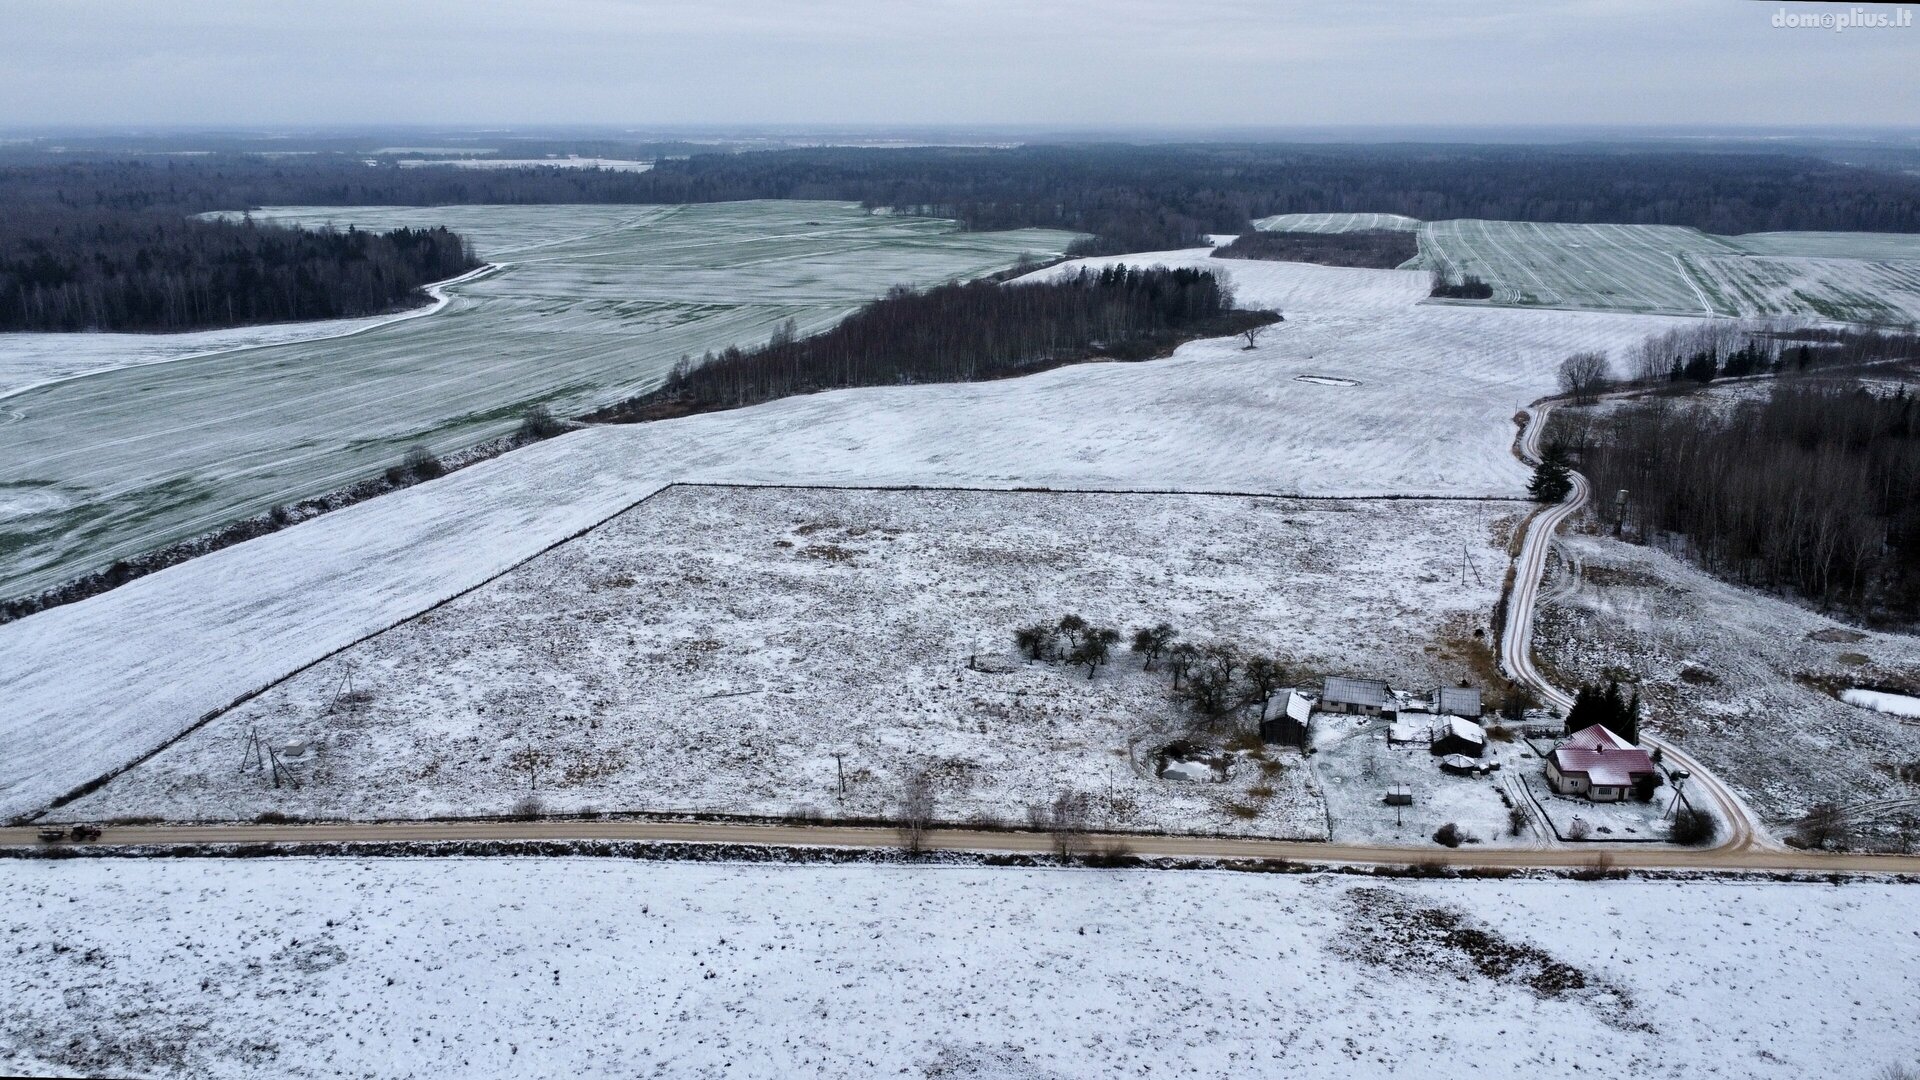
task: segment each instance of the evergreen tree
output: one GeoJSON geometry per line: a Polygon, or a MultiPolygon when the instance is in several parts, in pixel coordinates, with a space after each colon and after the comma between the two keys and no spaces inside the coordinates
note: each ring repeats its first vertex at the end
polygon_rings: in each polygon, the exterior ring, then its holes
{"type": "Polygon", "coordinates": [[[1570,470],[1563,460],[1550,452],[1538,464],[1528,486],[1530,496],[1537,502],[1552,505],[1564,501],[1572,491],[1573,482],[1570,470]]]}
{"type": "Polygon", "coordinates": [[[1604,698],[1595,687],[1583,684],[1577,691],[1574,705],[1568,713],[1565,724],[1566,733],[1571,734],[1602,722],[1605,713],[1604,698]]]}

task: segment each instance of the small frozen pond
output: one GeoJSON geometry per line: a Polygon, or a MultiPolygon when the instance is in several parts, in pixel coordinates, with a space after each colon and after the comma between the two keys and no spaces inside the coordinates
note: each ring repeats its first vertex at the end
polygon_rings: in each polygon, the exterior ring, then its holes
{"type": "Polygon", "coordinates": [[[1920,719],[1920,697],[1911,696],[1881,691],[1855,688],[1844,691],[1841,696],[1842,701],[1854,706],[1908,718],[1920,719]]]}

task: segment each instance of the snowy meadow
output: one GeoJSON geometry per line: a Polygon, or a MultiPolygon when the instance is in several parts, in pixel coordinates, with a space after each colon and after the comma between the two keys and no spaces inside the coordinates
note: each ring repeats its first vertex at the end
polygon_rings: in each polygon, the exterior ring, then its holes
{"type": "Polygon", "coordinates": [[[1310,672],[1367,673],[1415,687],[1450,684],[1472,672],[1454,651],[1486,635],[1508,534],[1525,504],[1501,501],[1312,501],[1234,496],[675,487],[486,586],[358,646],[247,702],[54,817],[246,820],[263,813],[344,819],[505,814],[529,796],[546,809],[887,818],[896,814],[909,776],[931,773],[940,822],[1022,824],[1024,808],[1070,793],[1092,805],[1100,828],[1325,839],[1327,821],[1313,774],[1294,753],[1239,756],[1219,783],[1160,776],[1158,752],[1175,739],[1220,746],[1247,729],[1199,720],[1122,645],[1104,668],[1027,662],[1013,643],[1015,628],[1073,613],[1123,632],[1168,620],[1196,645],[1222,641],[1310,672]],[[279,787],[264,770],[236,768],[255,733],[283,753],[300,786],[279,787]]]}
{"type": "Polygon", "coordinates": [[[1028,1078],[1157,1075],[1509,1076],[1606,1072],[1641,1077],[1863,1077],[1920,1059],[1920,1034],[1911,1023],[1920,953],[1907,884],[1749,884],[1703,881],[1406,881],[1343,876],[946,867],[680,864],[601,859],[368,859],[13,861],[0,862],[7,992],[0,996],[0,1071],[160,1076],[911,1075],[1028,1078]]]}

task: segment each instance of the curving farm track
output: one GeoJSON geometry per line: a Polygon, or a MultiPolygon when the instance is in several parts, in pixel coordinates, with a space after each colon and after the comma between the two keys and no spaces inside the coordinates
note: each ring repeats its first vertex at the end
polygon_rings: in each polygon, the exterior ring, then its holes
{"type": "MultiPolygon", "coordinates": [[[[1516,565],[1505,630],[1500,646],[1500,663],[1511,678],[1533,689],[1542,701],[1564,712],[1572,707],[1574,698],[1545,679],[1532,662],[1533,628],[1546,561],[1557,529],[1587,504],[1591,491],[1589,481],[1578,472],[1572,472],[1573,489],[1566,501],[1538,512],[1528,524],[1516,565]]],[[[1689,772],[1690,790],[1706,795],[1725,828],[1726,836],[1713,852],[1734,853],[1754,848],[1777,850],[1781,847],[1768,838],[1744,802],[1692,757],[1665,740],[1643,734],[1642,743],[1660,752],[1664,760],[1689,772]]],[[[1543,401],[1526,409],[1527,421],[1516,441],[1515,454],[1530,466],[1539,462],[1541,439],[1552,404],[1543,401]]]]}

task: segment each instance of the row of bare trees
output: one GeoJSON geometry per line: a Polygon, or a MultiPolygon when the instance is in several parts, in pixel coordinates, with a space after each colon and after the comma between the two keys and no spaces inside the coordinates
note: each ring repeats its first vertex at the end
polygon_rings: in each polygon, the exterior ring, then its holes
{"type": "Polygon", "coordinates": [[[1891,394],[1823,381],[1794,380],[1775,384],[1767,398],[1736,403],[1685,398],[1649,398],[1596,414],[1568,414],[1565,442],[1596,489],[1595,514],[1619,535],[1651,542],[1677,541],[1708,570],[1743,584],[1789,589],[1821,605],[1843,607],[1865,617],[1907,622],[1920,616],[1920,401],[1903,389],[1891,394]]]}
{"type": "MultiPolygon", "coordinates": [[[[1134,629],[1130,639],[1130,651],[1141,659],[1143,671],[1160,671],[1170,676],[1173,693],[1211,727],[1249,707],[1264,703],[1277,689],[1296,684],[1304,674],[1287,658],[1245,650],[1228,642],[1215,641],[1202,644],[1181,640],[1180,632],[1166,622],[1134,629]]],[[[1122,638],[1117,630],[1092,624],[1078,614],[1069,614],[1054,622],[1037,622],[1015,630],[1014,643],[1029,660],[1061,663],[1085,668],[1089,679],[1111,661],[1113,648],[1122,638]]]]}
{"type": "Polygon", "coordinates": [[[1559,390],[1576,404],[1592,404],[1606,391],[1623,386],[1645,388],[1665,385],[1691,389],[1720,379],[1767,375],[1786,376],[1920,358],[1920,336],[1910,328],[1807,327],[1766,320],[1712,320],[1647,338],[1625,356],[1624,381],[1605,352],[1585,351],[1565,357],[1558,370],[1559,390]]]}

